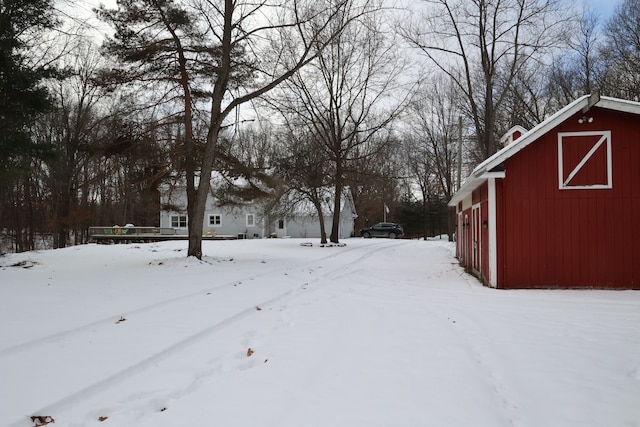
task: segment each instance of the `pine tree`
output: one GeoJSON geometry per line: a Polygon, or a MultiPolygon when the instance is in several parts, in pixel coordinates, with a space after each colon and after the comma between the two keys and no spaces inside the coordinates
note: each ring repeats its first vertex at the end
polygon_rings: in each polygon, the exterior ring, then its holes
{"type": "MultiPolygon", "coordinates": [[[[181,123],[184,134],[182,145],[182,163],[174,166],[186,175],[187,197],[191,200],[195,197],[198,168],[198,149],[196,141],[197,137],[195,129],[196,103],[211,97],[211,81],[217,73],[220,54],[219,44],[209,41],[198,17],[179,1],[167,0],[119,0],[117,9],[109,9],[102,6],[96,10],[97,16],[116,30],[113,37],[107,39],[103,47],[104,51],[116,60],[118,66],[102,71],[99,80],[106,86],[114,86],[132,84],[144,89],[147,105],[154,106],[168,102],[172,104],[167,108],[176,115],[165,119],[168,124],[181,123]]],[[[232,77],[237,83],[250,77],[250,65],[244,63],[236,68],[236,74],[232,77]]],[[[243,54],[239,44],[234,51],[240,58],[243,54]]],[[[193,216],[192,205],[190,203],[188,215],[193,216]]]]}
{"type": "Polygon", "coordinates": [[[53,0],[0,0],[0,183],[7,183],[20,174],[20,159],[24,156],[43,158],[51,154],[50,147],[37,144],[32,138],[30,127],[37,116],[50,108],[51,101],[47,91],[41,84],[42,80],[51,74],[51,70],[40,67],[32,67],[27,53],[29,46],[27,41],[37,32],[56,25],[53,13],[53,0]]]}

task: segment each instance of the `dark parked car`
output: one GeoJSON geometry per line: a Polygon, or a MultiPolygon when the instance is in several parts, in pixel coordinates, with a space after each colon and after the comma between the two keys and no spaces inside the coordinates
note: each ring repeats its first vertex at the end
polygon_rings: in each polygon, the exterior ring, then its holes
{"type": "Polygon", "coordinates": [[[403,229],[400,225],[393,223],[386,222],[382,222],[374,225],[370,227],[364,228],[360,230],[360,234],[363,238],[378,237],[385,237],[394,239],[394,238],[402,236],[404,233],[403,229]]]}

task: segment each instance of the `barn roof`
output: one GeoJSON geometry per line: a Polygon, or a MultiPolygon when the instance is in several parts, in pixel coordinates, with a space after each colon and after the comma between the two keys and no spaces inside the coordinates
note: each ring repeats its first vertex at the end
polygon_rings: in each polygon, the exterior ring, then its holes
{"type": "Polygon", "coordinates": [[[539,124],[512,143],[508,145],[478,165],[449,202],[449,206],[454,206],[465,198],[476,188],[489,177],[504,177],[504,172],[495,171],[503,162],[533,143],[545,134],[581,110],[585,113],[592,107],[596,105],[601,108],[640,115],[640,102],[629,101],[610,97],[600,97],[596,94],[591,94],[577,99],[560,110],[539,124]]]}

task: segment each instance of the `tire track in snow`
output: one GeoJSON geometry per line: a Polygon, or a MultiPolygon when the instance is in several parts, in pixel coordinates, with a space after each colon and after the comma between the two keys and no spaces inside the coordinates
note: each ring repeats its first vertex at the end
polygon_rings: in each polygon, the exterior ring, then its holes
{"type": "MultiPolygon", "coordinates": [[[[60,341],[81,333],[103,326],[110,326],[122,316],[125,314],[129,316],[151,312],[168,307],[177,303],[183,303],[199,297],[206,293],[218,291],[232,287],[240,282],[245,282],[255,279],[255,273],[232,280],[220,285],[165,300],[123,312],[121,311],[92,322],[70,329],[65,330],[16,345],[0,350],[0,358],[1,358],[44,345],[60,341]]],[[[322,258],[307,261],[300,265],[280,267],[260,273],[262,275],[275,275],[281,272],[284,273],[294,268],[303,268],[308,265],[328,260],[340,256],[344,256],[345,252],[359,249],[356,247],[342,247],[340,252],[335,252],[322,258]]],[[[383,243],[376,243],[367,247],[380,245],[383,243]]],[[[368,255],[366,254],[356,260],[356,261],[368,255]]]]}
{"type": "MultiPolygon", "coordinates": [[[[128,379],[133,375],[139,374],[154,366],[159,362],[172,356],[208,338],[231,325],[256,313],[256,305],[265,308],[280,302],[302,290],[307,289],[308,284],[320,281],[337,274],[337,278],[343,275],[345,267],[351,266],[375,253],[395,247],[397,243],[391,246],[384,242],[380,242],[361,247],[347,248],[349,252],[364,250],[364,254],[359,255],[354,260],[349,257],[344,257],[346,251],[335,252],[327,256],[321,258],[310,260],[294,266],[280,267],[260,275],[276,275],[296,269],[302,269],[310,265],[317,264],[330,259],[339,258],[339,263],[330,266],[328,271],[323,271],[316,277],[271,298],[255,303],[247,304],[247,307],[224,319],[160,350],[129,366],[124,368],[77,391],[42,407],[32,413],[55,413],[79,403],[84,399],[107,388],[111,388],[128,379]]],[[[61,332],[48,337],[3,350],[0,356],[5,357],[51,342],[64,338],[68,338],[108,321],[111,327],[113,316],[103,320],[95,322],[74,329],[61,332]]],[[[171,299],[130,311],[127,313],[149,313],[160,308],[165,308],[179,302],[187,301],[195,297],[200,297],[208,291],[205,290],[171,299]]],[[[241,279],[234,280],[224,285],[212,289],[219,289],[232,286],[240,280],[252,280],[253,274],[241,279]]],[[[13,422],[7,427],[19,427],[24,425],[24,418],[13,422]]],[[[319,269],[313,271],[318,274],[319,269]]]]}
{"type": "MultiPolygon", "coordinates": [[[[180,341],[173,344],[160,351],[155,353],[144,359],[102,380],[96,382],[72,394],[62,398],[34,412],[35,413],[54,413],[62,408],[69,406],[82,401],[85,397],[109,387],[116,385],[121,381],[127,379],[132,375],[138,374],[153,366],[157,363],[203,340],[212,334],[256,312],[255,305],[251,305],[251,307],[240,311],[233,315],[180,341]]],[[[284,298],[296,290],[291,290],[258,304],[262,306],[268,306],[284,298]]],[[[24,425],[24,420],[18,420],[7,427],[19,427],[24,425]]]]}
{"type": "Polygon", "coordinates": [[[478,325],[475,319],[466,312],[463,312],[460,308],[454,307],[449,314],[445,314],[440,307],[430,307],[429,313],[432,317],[436,318],[451,331],[449,335],[454,336],[462,343],[462,347],[467,349],[471,359],[478,367],[477,371],[486,381],[487,385],[502,409],[502,415],[511,427],[523,427],[527,425],[518,414],[520,407],[512,392],[507,387],[504,380],[492,360],[496,360],[484,344],[491,341],[489,334],[478,325]]]}
{"type": "MultiPolygon", "coordinates": [[[[341,265],[330,271],[325,272],[320,276],[310,281],[311,282],[316,282],[328,278],[333,279],[337,279],[354,273],[353,268],[356,267],[359,269],[356,264],[368,258],[374,254],[391,249],[406,243],[398,240],[394,240],[392,245],[387,244],[381,247],[381,244],[377,243],[366,247],[376,246],[375,250],[370,250],[354,259],[350,261],[345,265],[341,265]]],[[[323,259],[316,260],[316,262],[325,260],[323,259]]],[[[304,265],[300,266],[304,268],[304,265]]]]}

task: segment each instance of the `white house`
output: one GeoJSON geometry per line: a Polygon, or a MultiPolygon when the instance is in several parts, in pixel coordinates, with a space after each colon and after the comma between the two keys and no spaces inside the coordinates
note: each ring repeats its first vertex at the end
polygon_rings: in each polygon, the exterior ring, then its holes
{"type": "MultiPolygon", "coordinates": [[[[274,215],[267,212],[261,203],[247,203],[243,205],[230,207],[217,205],[215,197],[209,196],[206,206],[203,230],[203,236],[226,236],[242,238],[286,237],[305,238],[320,238],[320,223],[316,212],[310,203],[299,203],[285,214],[274,215]]],[[[177,235],[186,235],[188,231],[188,223],[186,191],[183,187],[162,188],[161,197],[160,228],[174,228],[177,235]]],[[[341,206],[339,230],[339,238],[342,239],[353,236],[356,214],[350,190],[346,189],[341,201],[341,206]]],[[[327,235],[331,233],[332,215],[330,207],[326,207],[325,222],[327,235]]]]}

